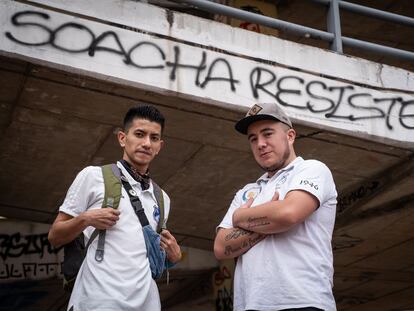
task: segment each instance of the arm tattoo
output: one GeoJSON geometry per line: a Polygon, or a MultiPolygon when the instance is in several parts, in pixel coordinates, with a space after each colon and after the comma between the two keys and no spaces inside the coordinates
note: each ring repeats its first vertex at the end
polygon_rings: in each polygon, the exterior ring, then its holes
{"type": "Polygon", "coordinates": [[[259,242],[263,239],[264,239],[265,235],[263,235],[259,234],[256,238],[253,238],[249,239],[249,246],[251,247],[258,243],[259,242]]]}
{"type": "MultiPolygon", "coordinates": [[[[224,252],[226,256],[230,256],[235,253],[243,253],[252,247],[262,240],[267,236],[263,234],[259,234],[255,237],[250,237],[246,240],[241,243],[237,246],[233,246],[229,245],[225,246],[225,248],[224,252]],[[248,249],[244,251],[241,250],[246,249],[248,249]]],[[[226,241],[233,240],[246,235],[250,236],[256,234],[253,232],[249,231],[238,228],[236,229],[235,229],[227,235],[226,234],[225,239],[226,241]]]]}
{"type": "Polygon", "coordinates": [[[226,245],[225,250],[224,252],[226,256],[228,256],[236,252],[238,252],[242,249],[241,247],[237,247],[233,248],[231,246],[227,246],[226,245]]]}
{"type": "Polygon", "coordinates": [[[229,241],[230,240],[239,238],[241,236],[248,235],[252,235],[253,233],[254,232],[244,230],[239,228],[235,228],[235,229],[225,236],[225,241],[229,241]]]}
{"type": "Polygon", "coordinates": [[[248,224],[247,228],[251,228],[268,225],[270,224],[270,221],[268,221],[266,216],[262,216],[264,217],[249,217],[247,221],[248,223],[248,224]]]}

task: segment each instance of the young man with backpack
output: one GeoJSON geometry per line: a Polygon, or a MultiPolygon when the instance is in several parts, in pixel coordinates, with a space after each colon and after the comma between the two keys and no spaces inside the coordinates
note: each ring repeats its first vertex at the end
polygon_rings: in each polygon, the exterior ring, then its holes
{"type": "MultiPolygon", "coordinates": [[[[113,198],[108,199],[105,194],[107,185],[104,179],[101,167],[90,166],[83,169],[77,176],[68,191],[65,200],[59,209],[59,213],[49,232],[49,239],[52,245],[59,246],[67,244],[74,240],[83,232],[85,243],[88,247],[85,258],[77,276],[67,310],[79,311],[87,310],[161,310],[158,289],[152,276],[148,251],[148,243],[143,228],[148,227],[153,230],[165,224],[170,208],[170,200],[167,194],[161,190],[161,201],[155,192],[157,187],[150,179],[148,173],[149,165],[160,151],[163,145],[162,134],[164,126],[164,117],[154,106],[143,105],[132,108],[125,114],[123,130],[118,133],[118,140],[123,152],[123,158],[112,167],[118,172],[122,186],[121,195],[117,208],[113,208],[113,198]],[[142,218],[147,221],[148,226],[144,226],[142,218]],[[104,197],[107,204],[103,205],[104,197]],[[92,243],[87,243],[90,238],[92,243]]],[[[159,246],[165,251],[166,258],[172,265],[181,259],[181,252],[176,240],[168,230],[161,230],[159,246]]]]}

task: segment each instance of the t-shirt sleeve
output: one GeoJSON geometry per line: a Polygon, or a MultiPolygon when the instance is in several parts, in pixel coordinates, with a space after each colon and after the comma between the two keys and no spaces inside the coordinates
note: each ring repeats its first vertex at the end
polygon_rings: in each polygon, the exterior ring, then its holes
{"type": "MultiPolygon", "coordinates": [[[[100,167],[89,166],[80,171],[71,185],[67,192],[66,196],[62,205],[60,206],[59,211],[69,215],[75,217],[87,210],[90,205],[96,200],[96,189],[98,185],[98,177],[100,173],[102,175],[100,167]]],[[[101,176],[102,182],[104,178],[101,176]]]]}
{"type": "Polygon", "coordinates": [[[317,198],[319,202],[319,206],[328,199],[328,195],[331,191],[331,189],[334,185],[333,177],[329,169],[326,165],[321,162],[314,160],[308,160],[298,171],[295,176],[291,180],[288,191],[297,190],[302,190],[307,192],[311,194],[317,198]]]}
{"type": "Polygon", "coordinates": [[[170,198],[167,193],[162,190],[164,202],[164,225],[166,225],[167,224],[170,211],[171,202],[170,198]]]}
{"type": "Polygon", "coordinates": [[[233,228],[232,218],[234,211],[242,205],[241,189],[236,194],[229,208],[222,221],[216,229],[216,231],[220,228],[225,228],[225,229],[229,228],[233,228]]]}

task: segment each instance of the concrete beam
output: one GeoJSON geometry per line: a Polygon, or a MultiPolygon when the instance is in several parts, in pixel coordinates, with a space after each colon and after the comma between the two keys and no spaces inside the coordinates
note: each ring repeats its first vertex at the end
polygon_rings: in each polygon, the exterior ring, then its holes
{"type": "Polygon", "coordinates": [[[410,284],[413,284],[414,276],[414,272],[404,271],[386,270],[382,269],[380,270],[376,269],[372,269],[353,267],[347,267],[336,265],[335,268],[335,277],[340,278],[351,279],[355,279],[359,281],[372,281],[383,282],[387,281],[394,282],[392,281],[402,282],[410,284]]]}
{"type": "Polygon", "coordinates": [[[5,31],[0,41],[0,53],[68,71],[164,94],[171,93],[176,96],[237,111],[244,111],[253,104],[265,101],[272,101],[282,105],[297,123],[313,127],[391,144],[412,147],[414,143],[414,116],[413,112],[414,100],[411,84],[414,80],[414,76],[409,72],[401,70],[390,72],[383,66],[361,60],[353,60],[366,71],[355,74],[350,68],[349,57],[327,54],[323,51],[308,46],[294,45],[273,37],[254,34],[211,21],[207,24],[199,18],[171,12],[142,3],[110,0],[97,6],[76,1],[79,7],[75,10],[72,2],[37,1],[42,4],[10,2],[0,3],[0,22],[5,31]],[[152,14],[160,25],[149,36],[141,20],[125,10],[127,8],[139,16],[152,14]],[[285,60],[296,53],[303,58],[295,66],[287,66],[274,57],[282,47],[285,60]],[[207,35],[207,44],[201,44],[194,39],[201,36],[189,33],[187,29],[198,29],[207,35]],[[375,78],[380,84],[365,80],[368,69],[375,70],[375,78]],[[221,37],[216,34],[224,34],[231,44],[224,46],[221,37]],[[304,63],[319,65],[316,71],[310,71],[304,63]],[[267,51],[257,58],[256,51],[267,51]],[[330,74],[325,73],[323,68],[332,68],[330,74]]]}
{"type": "Polygon", "coordinates": [[[410,194],[379,206],[362,211],[356,211],[356,210],[345,217],[339,219],[336,224],[336,229],[342,228],[348,225],[355,225],[356,223],[368,221],[366,220],[379,217],[384,217],[391,213],[397,213],[403,209],[414,208],[414,194],[410,194]]]}
{"type": "Polygon", "coordinates": [[[387,168],[371,178],[366,179],[362,182],[356,185],[353,185],[339,195],[338,199],[337,212],[336,228],[344,226],[355,219],[359,208],[389,187],[398,182],[405,177],[409,176],[414,169],[414,155],[412,154],[391,167],[387,168]]]}

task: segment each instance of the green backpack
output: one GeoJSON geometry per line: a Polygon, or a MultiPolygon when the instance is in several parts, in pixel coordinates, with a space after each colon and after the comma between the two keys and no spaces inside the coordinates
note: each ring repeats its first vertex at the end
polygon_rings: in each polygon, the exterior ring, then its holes
{"type": "MultiPolygon", "coordinates": [[[[95,229],[92,234],[86,246],[85,246],[83,232],[75,239],[64,246],[64,257],[62,265],[63,283],[64,290],[72,291],[77,275],[85,257],[88,248],[94,239],[98,236],[98,244],[95,256],[96,261],[101,262],[104,257],[104,252],[105,236],[106,230],[101,230],[95,229]]],[[[120,180],[120,172],[116,164],[109,164],[101,167],[104,179],[105,190],[104,195],[104,199],[102,204],[102,208],[110,207],[115,209],[118,208],[121,198],[122,184],[120,180]]],[[[160,216],[157,228],[158,234],[165,227],[164,216],[164,200],[161,188],[156,183],[152,181],[154,192],[160,211],[160,216]]]]}

